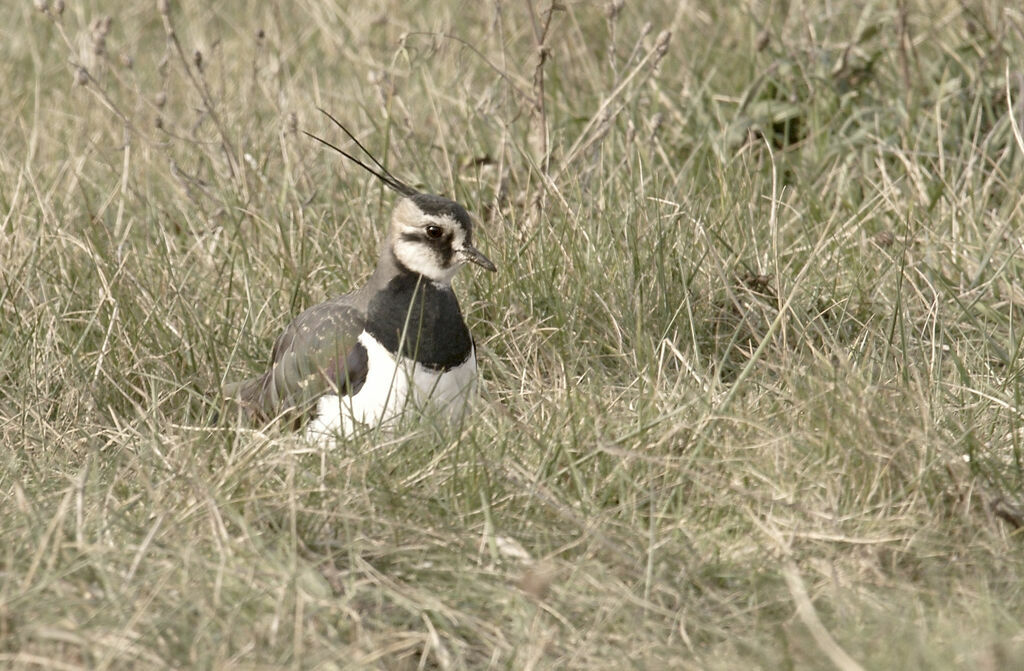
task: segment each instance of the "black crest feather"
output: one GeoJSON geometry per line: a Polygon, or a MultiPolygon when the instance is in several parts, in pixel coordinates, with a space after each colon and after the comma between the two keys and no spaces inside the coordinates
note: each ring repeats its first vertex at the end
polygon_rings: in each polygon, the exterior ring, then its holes
{"type": "Polygon", "coordinates": [[[317,109],[326,116],[345,133],[370,160],[376,168],[371,166],[330,142],[316,135],[304,130],[302,132],[309,137],[334,150],[376,177],[389,188],[407,197],[419,195],[418,191],[404,183],[388,171],[361,143],[345,126],[326,110],[318,107],[317,109]]]}

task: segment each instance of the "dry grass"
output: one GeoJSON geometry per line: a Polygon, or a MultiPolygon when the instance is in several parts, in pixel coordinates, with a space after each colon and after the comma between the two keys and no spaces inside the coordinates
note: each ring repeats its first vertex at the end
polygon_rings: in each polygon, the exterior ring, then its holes
{"type": "Polygon", "coordinates": [[[0,129],[0,432],[0,664],[10,668],[801,668],[1015,668],[1024,664],[1021,333],[1024,237],[1024,15],[1010,3],[876,3],[622,4],[408,3],[347,8],[309,0],[243,9],[222,3],[152,3],[114,13],[102,2],[59,3],[4,3],[5,124],[0,129]],[[480,218],[480,247],[501,267],[496,277],[464,271],[457,286],[480,348],[484,390],[475,415],[460,431],[426,425],[404,436],[367,435],[323,453],[287,435],[217,425],[212,389],[261,368],[275,334],[301,309],[349,287],[370,272],[392,196],[295,130],[330,133],[316,106],[342,117],[400,178],[456,197],[480,218]]]}

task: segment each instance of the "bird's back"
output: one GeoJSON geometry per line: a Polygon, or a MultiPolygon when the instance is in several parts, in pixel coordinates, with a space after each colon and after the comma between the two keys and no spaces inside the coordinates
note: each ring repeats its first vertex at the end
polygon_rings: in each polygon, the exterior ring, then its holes
{"type": "Polygon", "coordinates": [[[269,369],[262,375],[225,388],[225,396],[237,400],[252,419],[258,422],[265,422],[285,413],[298,420],[313,407],[319,397],[327,393],[344,394],[355,393],[365,377],[365,352],[361,362],[356,342],[365,325],[367,300],[362,290],[311,307],[295,318],[278,338],[273,347],[269,369]]]}

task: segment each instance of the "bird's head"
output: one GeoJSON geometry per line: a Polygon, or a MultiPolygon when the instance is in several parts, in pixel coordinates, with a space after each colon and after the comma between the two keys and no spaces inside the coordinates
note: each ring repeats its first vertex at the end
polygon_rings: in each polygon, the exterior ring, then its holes
{"type": "Polygon", "coordinates": [[[467,262],[471,262],[491,272],[497,271],[495,265],[472,244],[472,220],[465,207],[445,197],[420,192],[395,177],[332,115],[321,109],[323,113],[343,131],[371,160],[375,167],[369,165],[320,137],[304,131],[306,135],[335,150],[379,179],[382,183],[403,196],[394,207],[388,244],[400,265],[437,283],[448,284],[459,268],[467,262]]]}
{"type": "Polygon", "coordinates": [[[492,272],[496,271],[494,264],[482,253],[473,246],[471,218],[465,208],[454,201],[437,195],[418,193],[401,199],[394,208],[389,242],[396,259],[402,266],[435,282],[448,284],[459,268],[468,261],[492,272]]]}

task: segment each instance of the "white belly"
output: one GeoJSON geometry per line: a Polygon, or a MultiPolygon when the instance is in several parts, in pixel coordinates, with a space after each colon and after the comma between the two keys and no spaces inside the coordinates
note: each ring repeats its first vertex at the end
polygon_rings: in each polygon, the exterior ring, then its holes
{"type": "Polygon", "coordinates": [[[319,399],[315,416],[307,426],[305,434],[308,439],[318,442],[328,442],[338,436],[350,436],[360,425],[373,427],[391,422],[400,416],[410,405],[420,411],[435,411],[453,423],[461,420],[476,382],[476,367],[475,352],[471,349],[468,357],[462,364],[445,371],[436,371],[404,358],[398,361],[364,330],[357,339],[367,350],[367,377],[359,392],[352,396],[325,395],[319,399]]]}

